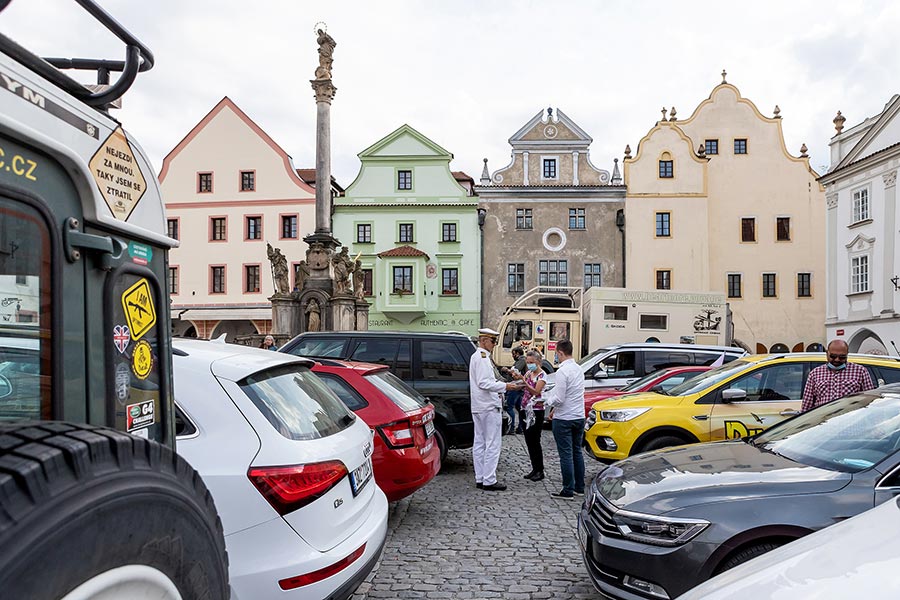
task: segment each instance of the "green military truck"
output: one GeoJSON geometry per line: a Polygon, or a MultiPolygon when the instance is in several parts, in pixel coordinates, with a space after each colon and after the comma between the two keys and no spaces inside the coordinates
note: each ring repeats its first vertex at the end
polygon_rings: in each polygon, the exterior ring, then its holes
{"type": "Polygon", "coordinates": [[[177,242],[167,237],[164,207],[156,178],[143,151],[107,110],[154,61],[149,50],[91,0],[77,2],[126,45],[125,61],[40,58],[0,34],[0,596],[7,598],[84,600],[118,598],[217,599],[229,597],[225,544],[213,501],[197,473],[175,453],[175,418],[172,379],[167,250],[177,242]],[[97,70],[100,85],[89,89],[62,72],[69,68],[97,70]],[[120,72],[114,83],[108,85],[110,72],[120,72]]]}

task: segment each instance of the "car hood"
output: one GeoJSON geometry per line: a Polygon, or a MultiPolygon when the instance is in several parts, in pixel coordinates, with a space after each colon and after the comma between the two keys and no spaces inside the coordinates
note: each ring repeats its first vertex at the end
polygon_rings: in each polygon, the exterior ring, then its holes
{"type": "Polygon", "coordinates": [[[760,497],[832,492],[842,488],[852,479],[850,474],[808,466],[760,449],[743,441],[727,441],[692,445],[642,454],[616,463],[603,471],[598,477],[596,482],[604,497],[618,507],[651,514],[661,514],[695,505],[760,497]]]}

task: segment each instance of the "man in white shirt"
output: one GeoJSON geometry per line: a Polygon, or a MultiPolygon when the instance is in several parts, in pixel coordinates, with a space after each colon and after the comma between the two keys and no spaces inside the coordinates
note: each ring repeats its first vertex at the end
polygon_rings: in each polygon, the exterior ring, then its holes
{"type": "Polygon", "coordinates": [[[570,500],[577,495],[584,495],[584,461],[582,447],[584,423],[584,374],[572,357],[573,345],[568,339],[557,342],[556,351],[561,363],[555,375],[555,387],[543,395],[545,407],[553,407],[552,428],[558,451],[563,482],[563,489],[550,495],[556,498],[570,500]]]}
{"type": "Polygon", "coordinates": [[[497,379],[491,356],[491,352],[499,335],[496,331],[484,328],[479,330],[479,347],[470,359],[469,374],[471,409],[474,425],[473,461],[475,473],[476,487],[488,491],[501,491],[506,489],[505,485],[497,482],[496,471],[499,460],[501,448],[503,391],[519,388],[518,382],[507,383],[497,379]]]}

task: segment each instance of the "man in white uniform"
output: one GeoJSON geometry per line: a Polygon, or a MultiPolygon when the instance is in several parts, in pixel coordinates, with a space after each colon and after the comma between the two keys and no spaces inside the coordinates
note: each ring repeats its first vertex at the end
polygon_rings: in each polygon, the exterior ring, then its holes
{"type": "Polygon", "coordinates": [[[501,414],[504,391],[518,388],[518,382],[506,383],[497,379],[491,357],[491,352],[499,335],[496,331],[484,328],[479,330],[479,347],[470,359],[469,374],[471,409],[474,425],[473,459],[475,473],[476,487],[488,491],[501,491],[506,489],[505,485],[497,482],[496,471],[499,460],[501,448],[502,419],[501,414]]]}

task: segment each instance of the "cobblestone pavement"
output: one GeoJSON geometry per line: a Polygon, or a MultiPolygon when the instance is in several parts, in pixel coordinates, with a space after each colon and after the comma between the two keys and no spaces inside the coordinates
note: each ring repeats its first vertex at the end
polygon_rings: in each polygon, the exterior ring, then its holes
{"type": "MultiPolygon", "coordinates": [[[[576,532],[576,517],[581,505],[581,498],[572,501],[556,500],[548,495],[562,487],[558,459],[551,431],[545,430],[542,435],[546,479],[537,483],[522,479],[530,468],[523,436],[503,436],[503,449],[498,470],[498,480],[509,485],[505,492],[485,492],[475,488],[470,450],[451,450],[439,476],[415,494],[391,505],[387,542],[380,563],[353,596],[353,600],[391,598],[478,599],[499,598],[514,600],[551,599],[558,600],[600,598],[590,582],[581,559],[576,532]]],[[[589,482],[599,471],[601,464],[585,455],[586,477],[589,482]]]]}

